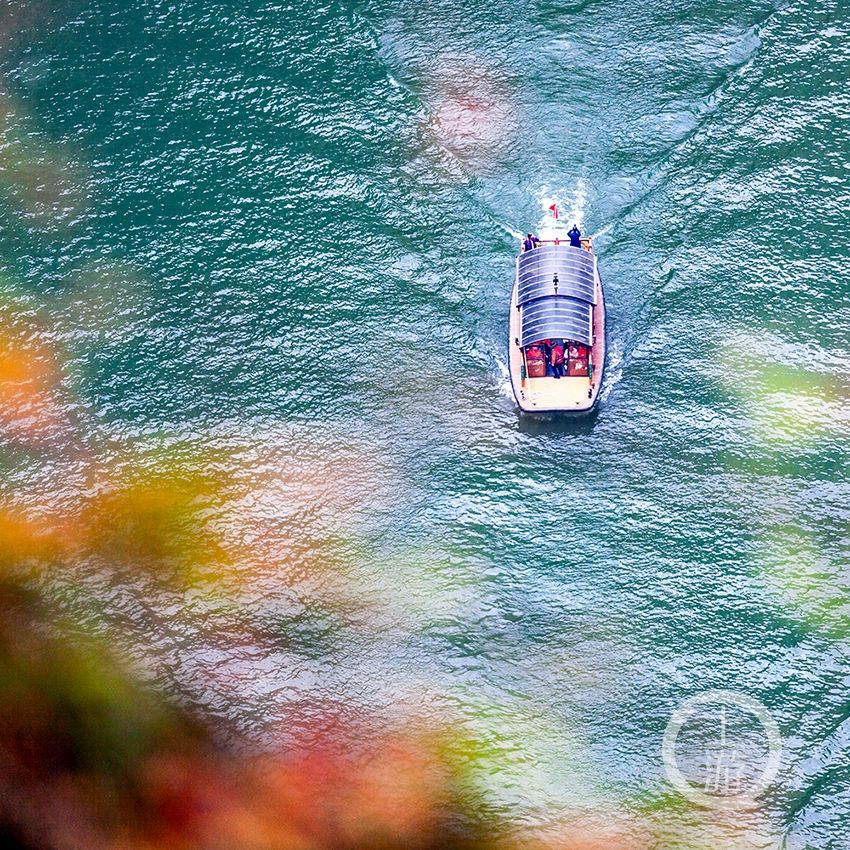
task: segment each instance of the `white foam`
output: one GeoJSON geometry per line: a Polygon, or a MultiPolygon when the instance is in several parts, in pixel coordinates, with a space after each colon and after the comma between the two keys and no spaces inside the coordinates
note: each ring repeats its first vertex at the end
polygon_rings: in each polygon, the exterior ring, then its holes
{"type": "Polygon", "coordinates": [[[499,225],[506,232],[518,240],[522,240],[524,238],[524,234],[500,222],[499,225]]]}
{"type": "Polygon", "coordinates": [[[614,386],[621,380],[623,375],[624,355],[622,343],[620,340],[615,340],[608,348],[607,361],[605,371],[603,378],[603,386],[600,395],[600,401],[606,400],[614,386]]]}
{"type": "Polygon", "coordinates": [[[507,362],[497,355],[495,359],[499,372],[499,391],[506,397],[512,400],[514,399],[513,389],[511,385],[509,368],[507,362]]]}
{"type": "Polygon", "coordinates": [[[538,225],[538,229],[552,226],[552,215],[549,207],[557,203],[559,212],[559,223],[570,225],[574,223],[582,227],[587,198],[587,185],[584,178],[579,178],[574,190],[554,190],[547,186],[543,186],[540,202],[545,213],[538,225]],[[563,201],[562,197],[570,200],[563,201]]]}

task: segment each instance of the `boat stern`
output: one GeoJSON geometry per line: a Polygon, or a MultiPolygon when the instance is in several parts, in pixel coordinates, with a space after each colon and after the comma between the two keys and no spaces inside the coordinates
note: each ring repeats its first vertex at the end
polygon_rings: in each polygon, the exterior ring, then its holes
{"type": "Polygon", "coordinates": [[[589,413],[595,406],[598,396],[598,388],[592,378],[585,376],[567,376],[556,378],[555,377],[528,378],[513,387],[518,405],[526,413],[571,413],[576,414],[589,413]]]}

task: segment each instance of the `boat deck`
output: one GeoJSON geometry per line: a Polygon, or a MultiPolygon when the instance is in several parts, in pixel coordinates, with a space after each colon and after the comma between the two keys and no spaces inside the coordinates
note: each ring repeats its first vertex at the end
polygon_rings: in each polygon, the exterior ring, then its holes
{"type": "Polygon", "coordinates": [[[592,403],[588,396],[590,382],[587,377],[572,377],[568,376],[557,379],[551,377],[535,378],[527,378],[523,390],[527,403],[533,408],[544,410],[567,410],[572,409],[581,410],[585,409],[592,403]]]}

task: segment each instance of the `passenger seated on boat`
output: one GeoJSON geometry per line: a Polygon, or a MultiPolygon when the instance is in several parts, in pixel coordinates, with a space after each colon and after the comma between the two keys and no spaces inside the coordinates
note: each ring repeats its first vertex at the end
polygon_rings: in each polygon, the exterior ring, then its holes
{"type": "Polygon", "coordinates": [[[546,374],[547,362],[545,350],[541,343],[536,343],[527,347],[525,351],[525,358],[527,369],[527,374],[529,378],[533,378],[544,377],[546,374]]]}
{"type": "Polygon", "coordinates": [[[588,348],[584,345],[573,342],[569,346],[568,352],[569,358],[567,372],[568,376],[584,377],[589,376],[589,353],[588,348]]]}
{"type": "Polygon", "coordinates": [[[572,247],[581,247],[581,232],[576,224],[574,223],[573,228],[567,233],[570,239],[570,243],[572,247]]]}

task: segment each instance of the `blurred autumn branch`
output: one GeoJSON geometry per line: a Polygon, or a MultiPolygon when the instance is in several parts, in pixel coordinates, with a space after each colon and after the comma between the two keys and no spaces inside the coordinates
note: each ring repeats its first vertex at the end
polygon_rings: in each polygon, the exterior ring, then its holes
{"type": "MultiPolygon", "coordinates": [[[[167,695],[150,684],[109,646],[109,628],[92,629],[68,617],[50,596],[51,579],[87,563],[128,577],[144,575],[177,593],[210,577],[225,585],[247,553],[227,544],[208,521],[208,506],[222,500],[225,478],[205,472],[203,456],[195,466],[163,460],[151,471],[110,472],[76,443],[89,468],[89,488],[77,495],[73,509],[26,508],[8,492],[0,513],[0,830],[6,846],[25,848],[145,848],[232,848],[328,850],[396,848],[469,848],[534,846],[513,837],[508,826],[492,816],[465,771],[462,739],[450,730],[412,722],[384,730],[378,718],[342,719],[344,713],[313,711],[303,732],[277,753],[249,753],[223,746],[211,720],[178,693],[167,695]]],[[[5,443],[38,458],[57,440],[75,442],[73,425],[57,400],[62,395],[60,355],[39,326],[6,309],[0,328],[0,385],[5,443]]],[[[589,831],[573,827],[569,847],[615,846],[613,834],[598,844],[599,826],[589,831]]]]}
{"type": "MultiPolygon", "coordinates": [[[[169,469],[96,489],[72,516],[33,518],[11,504],[0,510],[0,756],[0,822],[7,846],[66,848],[345,848],[478,846],[474,831],[460,828],[469,804],[449,763],[440,752],[439,738],[415,734],[387,737],[380,748],[352,758],[347,750],[357,731],[336,726],[277,757],[239,756],[216,745],[214,730],[184,702],[168,698],[145,685],[94,636],[58,612],[43,589],[50,573],[91,558],[111,569],[145,571],[177,587],[191,582],[202,569],[228,564],[228,555],[201,517],[202,506],[219,485],[206,474],[169,469]]],[[[6,330],[0,354],[0,390],[7,416],[5,431],[24,439],[34,431],[19,428],[26,419],[35,430],[54,419],[50,382],[43,357],[6,330]]]]}
{"type": "MultiPolygon", "coordinates": [[[[260,535],[227,523],[230,502],[258,498],[263,476],[240,477],[238,465],[219,452],[201,448],[177,458],[165,452],[144,461],[107,462],[87,442],[63,377],[62,354],[42,322],[13,304],[0,309],[0,431],[7,454],[26,456],[28,465],[53,467],[77,482],[60,497],[6,487],[0,506],[0,834],[5,846],[37,850],[380,850],[403,847],[412,850],[605,850],[763,846],[761,829],[690,814],[674,796],[652,793],[595,810],[584,801],[563,801],[570,817],[554,814],[549,829],[523,828],[503,810],[493,807],[475,773],[476,761],[488,763],[479,740],[439,709],[425,719],[403,709],[393,723],[366,709],[350,710],[344,690],[327,689],[323,702],[289,706],[291,723],[276,746],[254,747],[194,700],[177,679],[158,680],[119,649],[155,643],[178,616],[217,633],[222,644],[258,648],[283,639],[295,646],[313,640],[309,630],[289,629],[273,638],[240,596],[258,563],[279,585],[306,579],[311,588],[304,605],[315,616],[343,619],[357,612],[362,627],[380,632],[379,602],[370,609],[342,576],[339,554],[328,541],[302,540],[269,553],[260,535]],[[166,612],[145,611],[146,633],[124,632],[111,616],[74,617],[55,595],[56,582],[86,572],[113,576],[119,588],[157,588],[166,612]],[[215,605],[194,607],[185,602],[191,593],[216,600],[237,616],[219,620],[215,605]],[[315,581],[321,574],[335,576],[328,590],[315,581]]],[[[295,517],[327,499],[328,480],[352,465],[336,452],[331,466],[286,479],[295,517]]],[[[397,582],[411,566],[398,557],[394,576],[397,582]]]]}
{"type": "Polygon", "coordinates": [[[276,757],[239,758],[212,745],[212,733],[185,708],[172,703],[139,684],[93,639],[69,641],[67,632],[38,595],[6,580],[0,592],[3,618],[0,634],[0,754],[4,767],[0,781],[0,809],[7,846],[73,848],[286,848],[471,847],[480,844],[462,833],[452,818],[464,809],[455,779],[431,742],[412,737],[386,741],[382,748],[351,761],[339,747],[348,733],[335,729],[328,742],[276,757]]]}

